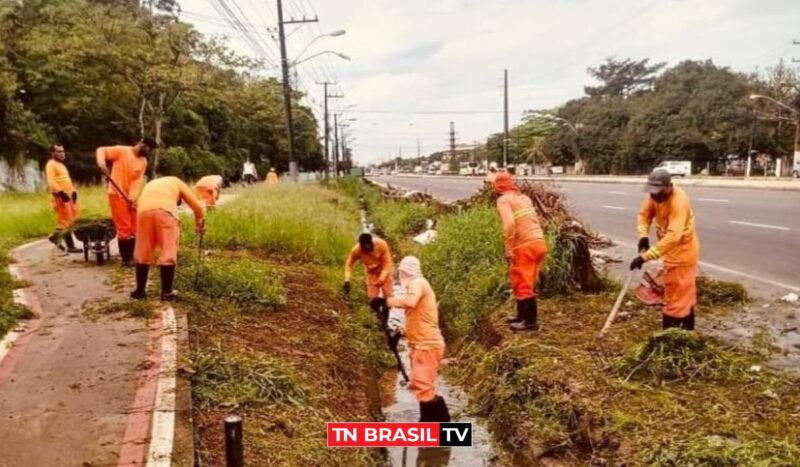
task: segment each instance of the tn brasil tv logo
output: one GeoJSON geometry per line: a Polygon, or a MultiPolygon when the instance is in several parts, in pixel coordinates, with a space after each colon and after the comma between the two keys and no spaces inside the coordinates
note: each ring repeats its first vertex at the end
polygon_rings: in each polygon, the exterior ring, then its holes
{"type": "Polygon", "coordinates": [[[471,447],[473,430],[472,423],[419,423],[385,422],[378,423],[362,422],[327,422],[327,447],[471,447]]]}

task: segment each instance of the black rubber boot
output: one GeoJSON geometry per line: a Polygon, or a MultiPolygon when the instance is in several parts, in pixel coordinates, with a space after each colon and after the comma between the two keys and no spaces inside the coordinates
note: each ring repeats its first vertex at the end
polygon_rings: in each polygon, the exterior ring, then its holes
{"type": "Polygon", "coordinates": [[[522,321],[515,323],[511,323],[510,328],[514,331],[536,331],[539,329],[538,322],[538,306],[536,298],[530,298],[521,301],[521,310],[520,312],[522,321]]]}
{"type": "Polygon", "coordinates": [[[694,308],[690,309],[690,314],[683,318],[677,318],[671,317],[666,314],[662,315],[662,329],[664,330],[672,328],[678,328],[691,331],[695,330],[695,315],[694,308]]]}
{"type": "Polygon", "coordinates": [[[419,423],[428,422],[433,422],[432,404],[433,400],[431,401],[419,402],[420,412],[420,416],[419,423]]]}
{"type": "Polygon", "coordinates": [[[65,247],[61,244],[62,232],[59,230],[55,230],[48,238],[48,240],[56,246],[59,250],[64,251],[65,251],[65,247]]]}
{"type": "Polygon", "coordinates": [[[172,301],[176,299],[176,295],[173,288],[176,266],[173,265],[169,266],[160,266],[161,284],[162,288],[161,297],[162,301],[172,301]]]}
{"type": "Polygon", "coordinates": [[[118,239],[118,246],[120,257],[122,262],[122,266],[127,267],[135,266],[134,265],[131,245],[132,239],[118,239]]]}
{"type": "Polygon", "coordinates": [[[75,244],[71,231],[65,231],[63,238],[64,238],[68,253],[82,253],[83,251],[82,249],[78,249],[75,244]]]}
{"type": "Polygon", "coordinates": [[[433,421],[436,422],[450,422],[451,420],[448,408],[446,403],[443,397],[438,394],[434,399],[429,402],[431,404],[433,421]]]}
{"type": "Polygon", "coordinates": [[[147,298],[146,294],[146,290],[147,282],[149,271],[149,265],[145,264],[137,264],[135,269],[136,281],[136,288],[131,294],[131,298],[139,300],[147,298]]]}
{"type": "Polygon", "coordinates": [[[514,317],[510,317],[505,320],[507,324],[518,323],[523,321],[522,316],[522,310],[524,301],[517,300],[516,303],[516,316],[514,317]]]}
{"type": "Polygon", "coordinates": [[[690,314],[682,320],[683,328],[690,331],[694,331],[695,329],[695,310],[693,306],[690,311],[690,314]]]}

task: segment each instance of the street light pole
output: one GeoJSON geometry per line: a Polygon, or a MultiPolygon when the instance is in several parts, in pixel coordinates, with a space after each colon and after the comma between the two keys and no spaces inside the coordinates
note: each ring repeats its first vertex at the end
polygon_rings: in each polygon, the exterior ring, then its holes
{"type": "Polygon", "coordinates": [[[285,121],[287,132],[289,156],[289,166],[291,179],[296,182],[298,179],[297,163],[295,159],[294,133],[293,124],[291,100],[291,84],[289,80],[289,62],[287,55],[285,28],[285,24],[301,24],[305,23],[318,22],[318,19],[308,19],[284,21],[283,12],[282,0],[276,0],[277,4],[278,24],[278,29],[280,46],[283,86],[285,121]]]}
{"type": "Polygon", "coordinates": [[[509,141],[509,117],[508,94],[508,71],[507,68],[504,72],[504,127],[503,150],[503,167],[507,168],[508,151],[509,141]]]}

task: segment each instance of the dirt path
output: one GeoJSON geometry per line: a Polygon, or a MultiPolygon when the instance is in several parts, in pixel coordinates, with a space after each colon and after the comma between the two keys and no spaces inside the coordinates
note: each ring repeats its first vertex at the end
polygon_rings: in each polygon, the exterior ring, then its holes
{"type": "Polygon", "coordinates": [[[154,307],[155,315],[149,320],[132,317],[124,310],[130,306],[126,296],[130,284],[114,283],[114,265],[103,267],[85,264],[81,255],[63,256],[44,240],[14,250],[11,272],[30,286],[15,292],[16,300],[29,306],[39,318],[25,322],[17,332],[7,337],[6,342],[16,339],[12,347],[0,349],[0,466],[61,466],[146,465],[169,465],[175,434],[176,393],[175,388],[176,319],[170,307],[154,307]],[[159,443],[148,443],[151,436],[159,437],[159,443]],[[119,304],[117,311],[104,312],[119,304]],[[153,416],[154,407],[160,410],[153,416]]]}

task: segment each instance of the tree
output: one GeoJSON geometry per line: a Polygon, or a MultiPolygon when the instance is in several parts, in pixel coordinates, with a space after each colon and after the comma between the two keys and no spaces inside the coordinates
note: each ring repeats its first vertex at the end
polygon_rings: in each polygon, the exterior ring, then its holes
{"type": "Polygon", "coordinates": [[[586,94],[592,97],[599,97],[606,96],[627,98],[639,92],[645,91],[651,88],[655,80],[655,75],[665,66],[664,62],[649,65],[649,58],[636,61],[629,58],[620,61],[611,56],[597,68],[588,68],[588,73],[603,84],[595,87],[589,86],[584,87],[586,94]]]}

